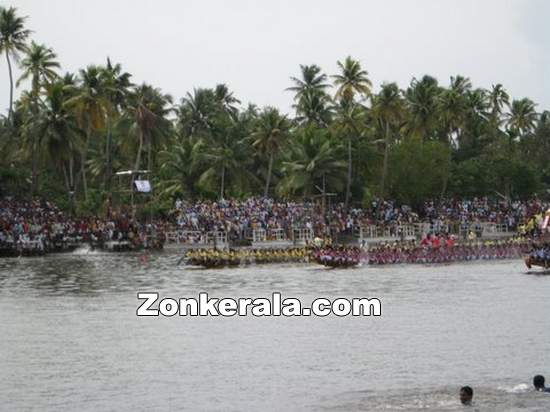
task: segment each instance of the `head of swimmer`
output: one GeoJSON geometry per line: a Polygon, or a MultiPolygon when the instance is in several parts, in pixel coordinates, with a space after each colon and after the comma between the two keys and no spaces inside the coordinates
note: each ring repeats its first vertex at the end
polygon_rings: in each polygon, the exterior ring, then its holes
{"type": "Polygon", "coordinates": [[[540,391],[544,391],[545,387],[545,380],[544,376],[540,375],[536,375],[533,379],[533,384],[535,388],[535,390],[540,391]]]}
{"type": "Polygon", "coordinates": [[[463,386],[460,390],[459,394],[460,400],[463,405],[470,405],[472,401],[473,397],[473,389],[469,386],[463,386]]]}

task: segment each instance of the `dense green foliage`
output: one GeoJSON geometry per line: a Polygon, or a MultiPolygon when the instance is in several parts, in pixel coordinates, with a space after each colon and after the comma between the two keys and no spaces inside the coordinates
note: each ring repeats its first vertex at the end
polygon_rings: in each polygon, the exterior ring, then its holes
{"type": "Polygon", "coordinates": [[[550,112],[537,112],[535,103],[526,98],[512,100],[500,83],[488,89],[475,88],[466,76],[451,77],[448,86],[427,75],[413,79],[405,90],[390,82],[375,88],[362,64],[349,56],[338,63],[339,72],[329,77],[317,65],[302,65],[298,74],[290,78],[288,92],[293,94],[295,114],[288,117],[275,108],[244,107],[225,85],[192,90],[179,102],[153,86],[132,84],[131,76],[117,64],[91,65],[74,74],[60,74],[56,54],[47,46],[27,41],[30,33],[14,8],[0,9],[0,49],[10,65],[17,61],[23,74],[15,83],[26,80],[30,85],[12,105],[9,100],[10,111],[0,120],[0,194],[49,197],[68,207],[75,206],[88,211],[100,210],[112,194],[120,190],[114,178],[114,171],[145,168],[153,172],[155,209],[167,208],[176,196],[188,199],[265,195],[292,198],[311,198],[324,192],[336,194],[339,200],[358,205],[376,196],[396,199],[410,204],[442,196],[469,197],[483,195],[525,198],[550,187],[550,112]]]}

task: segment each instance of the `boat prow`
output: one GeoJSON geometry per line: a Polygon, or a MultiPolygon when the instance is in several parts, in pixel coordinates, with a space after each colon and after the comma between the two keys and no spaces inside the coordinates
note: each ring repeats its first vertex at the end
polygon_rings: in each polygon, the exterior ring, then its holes
{"type": "Polygon", "coordinates": [[[549,263],[545,260],[543,260],[537,259],[531,256],[527,256],[523,259],[528,269],[530,269],[534,266],[536,266],[540,267],[544,269],[549,269],[550,267],[549,263]]]}

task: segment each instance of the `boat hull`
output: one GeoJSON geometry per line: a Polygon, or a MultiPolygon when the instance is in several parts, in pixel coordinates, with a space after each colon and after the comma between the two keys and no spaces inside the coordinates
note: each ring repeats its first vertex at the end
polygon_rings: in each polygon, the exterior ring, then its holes
{"type": "Polygon", "coordinates": [[[528,269],[530,269],[534,266],[542,267],[542,268],[546,269],[550,268],[550,262],[543,260],[536,259],[530,256],[525,256],[524,261],[528,269]]]}

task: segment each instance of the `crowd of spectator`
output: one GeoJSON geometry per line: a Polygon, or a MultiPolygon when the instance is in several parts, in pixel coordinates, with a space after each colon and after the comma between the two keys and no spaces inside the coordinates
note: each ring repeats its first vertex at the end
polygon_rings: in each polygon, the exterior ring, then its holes
{"type": "Polygon", "coordinates": [[[97,245],[113,240],[120,241],[124,240],[136,243],[146,242],[148,235],[162,232],[165,228],[158,228],[156,224],[143,225],[132,219],[125,213],[113,214],[107,219],[96,216],[77,218],[71,218],[52,203],[44,200],[22,201],[4,197],[0,202],[0,252],[25,251],[42,252],[56,250],[64,250],[78,245],[83,242],[90,242],[97,245]]]}
{"type": "Polygon", "coordinates": [[[336,234],[351,234],[354,228],[372,225],[385,227],[397,231],[400,226],[423,222],[438,228],[448,228],[452,225],[470,224],[475,225],[481,222],[489,222],[504,225],[511,232],[518,230],[518,225],[526,223],[530,218],[547,210],[550,205],[537,199],[508,202],[499,199],[477,198],[466,200],[427,201],[415,208],[388,200],[374,200],[368,207],[346,209],[342,203],[328,204],[316,202],[279,201],[269,198],[251,198],[244,200],[228,200],[187,202],[176,200],[173,211],[168,218],[154,220],[146,224],[139,223],[127,213],[110,213],[108,218],[94,216],[71,218],[52,203],[44,200],[22,201],[4,197],[0,202],[0,248],[33,247],[41,250],[56,247],[63,247],[70,243],[118,241],[146,242],[147,237],[161,235],[168,231],[176,231],[181,234],[189,232],[196,242],[210,232],[224,232],[231,238],[243,239],[249,237],[253,230],[262,229],[270,233],[279,231],[288,240],[296,228],[309,230],[316,236],[327,237],[336,234]]]}
{"type": "Polygon", "coordinates": [[[310,229],[317,235],[321,236],[344,232],[351,233],[354,227],[376,225],[389,228],[397,232],[399,227],[416,223],[430,223],[433,227],[444,228],[460,225],[470,225],[474,227],[480,223],[492,223],[503,225],[509,231],[516,231],[519,224],[527,222],[528,218],[545,211],[550,205],[537,199],[509,202],[499,199],[489,199],[485,197],[468,200],[459,200],[427,201],[415,209],[407,205],[401,205],[389,200],[375,200],[367,207],[346,209],[341,202],[324,208],[320,203],[302,202],[284,202],[266,198],[251,198],[243,201],[233,200],[207,201],[187,203],[177,199],[175,206],[175,221],[180,231],[223,231],[229,233],[234,232],[244,237],[245,232],[257,229],[279,229],[288,234],[296,227],[310,229]]]}

